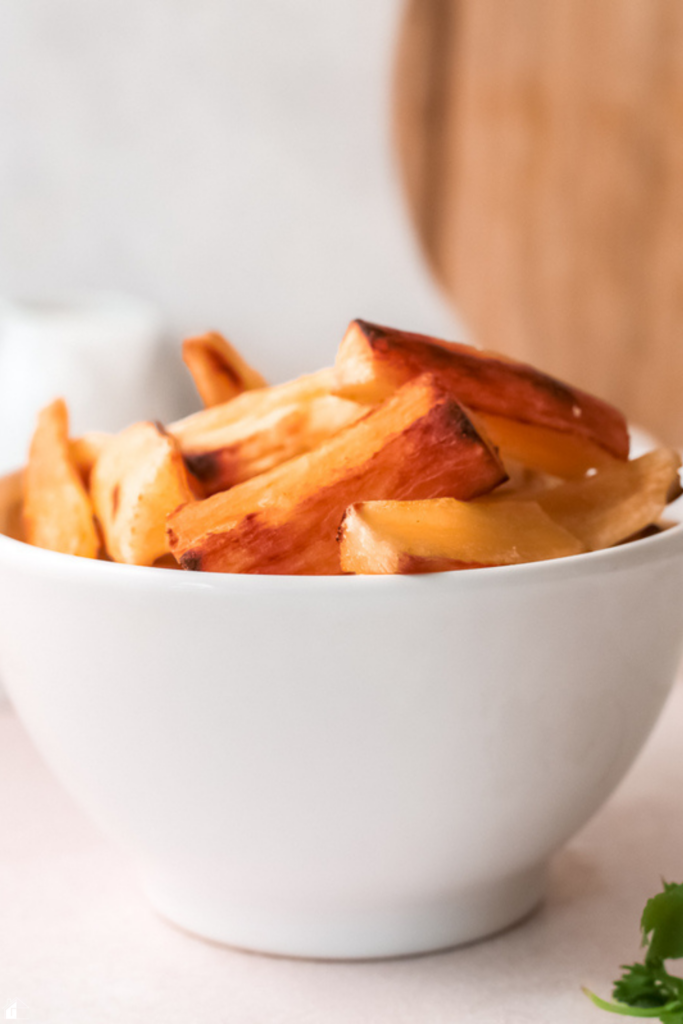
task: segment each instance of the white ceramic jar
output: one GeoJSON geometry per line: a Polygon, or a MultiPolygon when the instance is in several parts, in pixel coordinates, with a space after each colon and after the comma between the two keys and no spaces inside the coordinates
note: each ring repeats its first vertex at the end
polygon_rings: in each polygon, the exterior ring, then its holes
{"type": "Polygon", "coordinates": [[[89,430],[118,430],[139,419],[171,420],[182,411],[181,366],[178,351],[165,343],[163,318],[152,304],[117,292],[87,291],[61,294],[39,301],[0,299],[0,473],[24,464],[38,410],[59,395],[67,399],[73,435],[89,430]]]}

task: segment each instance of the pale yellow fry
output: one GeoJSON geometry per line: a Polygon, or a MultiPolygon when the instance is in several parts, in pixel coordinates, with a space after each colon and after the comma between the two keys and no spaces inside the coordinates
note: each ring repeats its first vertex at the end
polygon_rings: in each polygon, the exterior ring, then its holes
{"type": "Polygon", "coordinates": [[[564,483],[535,495],[535,499],[548,515],[584,542],[589,551],[614,545],[639,532],[659,519],[668,501],[680,493],[679,473],[681,458],[677,452],[667,449],[658,449],[629,462],[616,462],[583,480],[564,483]]]}
{"type": "Polygon", "coordinates": [[[107,551],[114,561],[150,566],[169,551],[166,538],[166,516],[178,506],[192,500],[186,469],[176,443],[159,425],[148,422],[135,424],[110,439],[97,459],[91,475],[91,491],[96,513],[103,530],[107,551]]]}
{"type": "Polygon", "coordinates": [[[251,416],[263,416],[276,409],[310,400],[319,396],[330,394],[335,380],[334,369],[328,368],[282,384],[245,392],[233,399],[220,405],[197,412],[168,426],[168,432],[173,435],[185,450],[201,445],[204,439],[213,432],[251,416]]]}
{"type": "Polygon", "coordinates": [[[347,509],[339,532],[341,567],[346,572],[373,574],[421,572],[475,566],[516,564],[575,555],[585,550],[583,544],[544,513],[535,502],[482,498],[467,502],[446,498],[418,501],[375,501],[356,504],[347,509]]]}

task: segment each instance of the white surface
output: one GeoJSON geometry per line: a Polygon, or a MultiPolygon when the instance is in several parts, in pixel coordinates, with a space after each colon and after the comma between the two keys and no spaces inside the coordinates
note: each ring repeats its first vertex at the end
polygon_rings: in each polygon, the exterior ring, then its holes
{"type": "Polygon", "coordinates": [[[683,637],[683,526],[637,543],[551,562],[413,577],[272,577],[179,573],[70,558],[0,538],[0,648],[7,689],[47,758],[69,788],[134,858],[147,888],[168,916],[210,937],[272,952],[325,956],[373,956],[431,949],[484,934],[516,919],[537,900],[542,866],[604,800],[621,778],[647,735],[673,680],[683,637]]]}
{"type": "Polygon", "coordinates": [[[380,963],[338,964],[283,960],[244,954],[193,939],[156,917],[136,890],[132,874],[119,854],[105,843],[48,774],[13,715],[0,713],[0,960],[0,1008],[10,999],[21,998],[33,1011],[32,1020],[52,1024],[314,1024],[603,1024],[607,1018],[588,1003],[579,988],[584,983],[606,996],[619,965],[640,956],[638,922],[645,900],[660,888],[660,877],[681,881],[683,762],[680,751],[683,728],[683,688],[678,687],[639,763],[605,809],[553,861],[545,904],[539,912],[520,926],[489,941],[440,955],[380,963]]]}
{"type": "Polygon", "coordinates": [[[390,91],[395,35],[404,0],[192,0],[1,0],[0,11],[0,289],[23,296],[87,287],[118,288],[156,301],[178,331],[223,328],[252,363],[276,381],[330,362],[348,321],[355,316],[448,336],[458,332],[421,260],[404,211],[390,149],[390,91]]]}

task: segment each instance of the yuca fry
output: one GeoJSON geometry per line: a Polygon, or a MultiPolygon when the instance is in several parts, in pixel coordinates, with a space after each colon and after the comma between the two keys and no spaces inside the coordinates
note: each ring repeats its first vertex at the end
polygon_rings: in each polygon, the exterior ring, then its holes
{"type": "Polygon", "coordinates": [[[167,427],[168,433],[175,437],[183,450],[190,451],[200,449],[216,432],[250,417],[264,416],[277,409],[308,401],[314,398],[330,394],[335,380],[335,371],[330,367],[317,372],[300,377],[286,383],[245,392],[229,401],[217,406],[200,411],[173,423],[167,427]]]}
{"type": "Polygon", "coordinates": [[[447,497],[421,501],[372,501],[352,505],[346,511],[339,532],[341,568],[347,572],[362,574],[413,573],[495,565],[505,565],[564,557],[585,551],[584,545],[550,518],[535,502],[510,500],[494,502],[484,497],[466,503],[447,497]]]}
{"type": "Polygon", "coordinates": [[[336,394],[359,401],[380,402],[411,378],[424,373],[433,373],[441,386],[466,407],[476,413],[485,413],[584,437],[617,458],[626,459],[629,451],[629,440],[625,420],[619,411],[601,400],[557,380],[527,365],[462,344],[452,343],[357,320],[350,324],[339,348],[335,365],[337,377],[336,394]]]}
{"type": "Polygon", "coordinates": [[[299,403],[271,409],[264,414],[247,417],[206,434],[182,450],[186,465],[199,481],[206,497],[247,480],[276,466],[287,460],[312,450],[328,438],[368,413],[369,407],[330,395],[323,395],[299,403]]]}
{"type": "Polygon", "coordinates": [[[91,472],[97,458],[113,435],[103,432],[92,431],[70,441],[69,445],[70,455],[77,468],[86,487],[88,486],[91,472]]]}
{"type": "Polygon", "coordinates": [[[181,504],[192,500],[192,494],[184,464],[176,443],[158,424],[145,422],[135,424],[110,439],[95,463],[91,476],[91,492],[96,513],[103,530],[107,552],[114,561],[140,565],[151,565],[168,552],[165,527],[167,514],[181,504]]]}
{"type": "Polygon", "coordinates": [[[603,448],[581,435],[568,433],[518,421],[505,417],[494,416],[483,413],[472,413],[472,419],[476,426],[485,431],[489,439],[498,449],[504,463],[511,461],[533,471],[564,479],[580,478],[592,469],[604,468],[618,461],[603,448]]]}
{"type": "Polygon", "coordinates": [[[68,413],[64,400],[58,399],[39,412],[37,427],[31,442],[28,462],[24,475],[23,523],[26,540],[33,545],[55,551],[90,558],[96,558],[100,544],[93,514],[93,507],[78,470],[70,455],[68,432],[68,413]]]}
{"type": "Polygon", "coordinates": [[[191,374],[200,397],[205,407],[211,407],[228,401],[246,391],[267,387],[267,382],[258,372],[248,365],[236,349],[218,332],[209,332],[203,335],[186,339],[182,347],[182,357],[191,374]]]}
{"type": "Polygon", "coordinates": [[[345,508],[355,501],[382,497],[419,498],[453,495],[466,499],[489,491],[505,479],[505,472],[495,453],[478,434],[460,406],[437,386],[432,377],[427,376],[408,383],[385,403],[314,450],[207,500],[175,510],[168,518],[170,547],[184,568],[216,571],[285,574],[334,574],[340,571],[336,533],[345,508]]]}
{"type": "Polygon", "coordinates": [[[13,473],[0,477],[0,534],[16,540],[25,540],[23,518],[23,499],[25,470],[20,470],[13,473]]]}
{"type": "MultiPolygon", "coordinates": [[[[99,531],[87,490],[89,482],[109,548],[101,556],[146,565],[170,566],[230,572],[332,574],[342,571],[334,538],[344,510],[350,505],[341,534],[346,571],[426,571],[528,561],[578,552],[560,549],[570,533],[582,551],[634,539],[655,528],[665,502],[680,492],[678,454],[664,450],[627,463],[628,440],[622,415],[602,402],[512,360],[465,346],[356,321],[348,328],[335,366],[269,389],[256,374],[239,384],[253,389],[164,428],[148,423],[135,425],[116,437],[95,432],[68,442],[66,409],[61,402],[44,410],[32,444],[30,464],[22,476],[28,541],[94,556],[99,546],[99,531]],[[428,499],[447,497],[469,502],[464,516],[487,516],[443,535],[410,519],[417,511],[431,522],[438,510],[428,499]],[[537,516],[528,547],[514,538],[531,520],[537,516]],[[413,505],[394,521],[403,498],[413,505]]],[[[233,350],[219,335],[187,340],[189,359],[216,384],[215,360],[233,350]]],[[[0,527],[18,537],[21,505],[7,480],[0,488],[0,527]]]]}
{"type": "Polygon", "coordinates": [[[667,504],[681,494],[679,474],[681,459],[677,452],[667,449],[658,449],[629,462],[618,462],[583,480],[564,483],[534,495],[534,499],[549,516],[581,540],[589,551],[612,546],[638,533],[658,520],[667,504]]]}

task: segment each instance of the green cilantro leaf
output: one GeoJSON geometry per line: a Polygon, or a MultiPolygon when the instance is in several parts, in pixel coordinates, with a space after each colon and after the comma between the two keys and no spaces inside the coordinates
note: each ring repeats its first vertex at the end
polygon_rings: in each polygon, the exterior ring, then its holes
{"type": "Polygon", "coordinates": [[[596,1006],[613,1013],[635,1017],[659,1019],[664,1024],[683,1024],[683,978],[669,974],[664,965],[665,960],[683,958],[683,884],[663,883],[663,891],[648,900],[641,918],[642,944],[648,947],[643,964],[624,965],[622,976],[614,983],[613,1002],[604,1001],[584,988],[586,993],[596,1006]]]}
{"type": "Polygon", "coordinates": [[[674,883],[664,883],[664,890],[647,901],[641,920],[641,927],[643,935],[643,945],[649,945],[645,963],[683,957],[683,885],[674,883]]]}
{"type": "Polygon", "coordinates": [[[623,967],[624,973],[620,979],[615,983],[613,991],[613,999],[631,1006],[650,1007],[662,1007],[672,999],[672,993],[663,987],[661,979],[653,975],[651,968],[643,964],[636,964],[623,967]]]}

